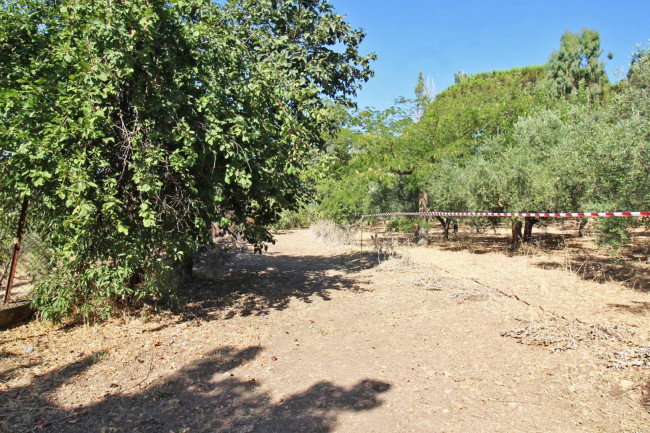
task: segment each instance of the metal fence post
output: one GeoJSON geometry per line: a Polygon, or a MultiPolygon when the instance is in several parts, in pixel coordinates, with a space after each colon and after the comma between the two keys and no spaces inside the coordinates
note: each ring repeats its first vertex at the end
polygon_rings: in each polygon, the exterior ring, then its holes
{"type": "Polygon", "coordinates": [[[17,233],[16,238],[14,242],[14,248],[7,286],[4,300],[5,305],[9,302],[13,285],[17,263],[17,261],[20,249],[26,217],[29,201],[29,200],[26,196],[23,201],[17,233]]]}

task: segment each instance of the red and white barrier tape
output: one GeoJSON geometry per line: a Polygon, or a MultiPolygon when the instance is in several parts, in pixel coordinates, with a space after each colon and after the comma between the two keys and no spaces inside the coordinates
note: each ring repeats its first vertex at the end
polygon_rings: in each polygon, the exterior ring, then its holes
{"type": "Polygon", "coordinates": [[[502,213],[496,212],[398,212],[367,214],[362,216],[362,218],[371,217],[398,216],[430,216],[453,217],[523,217],[546,218],[565,218],[588,217],[600,218],[605,217],[650,217],[650,211],[637,211],[633,212],[542,212],[538,213],[524,212],[517,213],[507,212],[502,213]]]}

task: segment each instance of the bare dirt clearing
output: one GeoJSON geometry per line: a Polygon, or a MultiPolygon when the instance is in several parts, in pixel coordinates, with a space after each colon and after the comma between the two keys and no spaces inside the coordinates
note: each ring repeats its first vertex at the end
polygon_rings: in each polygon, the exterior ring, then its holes
{"type": "MultiPolygon", "coordinates": [[[[150,317],[126,317],[96,326],[55,327],[34,323],[0,332],[0,431],[143,432],[398,432],[550,432],[650,432],[649,396],[650,388],[650,292],[626,286],[626,282],[592,279],[567,266],[566,249],[508,257],[501,252],[457,250],[453,242],[436,247],[401,248],[401,257],[378,263],[375,254],[337,250],[318,242],[308,230],[279,234],[277,243],[265,255],[242,254],[229,261],[221,274],[195,282],[188,289],[185,311],[150,317]]],[[[639,263],[639,282],[647,277],[647,263],[639,263]]]]}

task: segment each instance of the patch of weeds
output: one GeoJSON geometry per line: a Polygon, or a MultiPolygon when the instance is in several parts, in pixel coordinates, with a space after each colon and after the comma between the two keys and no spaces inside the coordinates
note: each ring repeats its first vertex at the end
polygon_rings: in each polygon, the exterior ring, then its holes
{"type": "Polygon", "coordinates": [[[92,354],[90,360],[91,364],[95,364],[100,362],[106,358],[107,357],[107,353],[105,352],[99,352],[92,354]]]}

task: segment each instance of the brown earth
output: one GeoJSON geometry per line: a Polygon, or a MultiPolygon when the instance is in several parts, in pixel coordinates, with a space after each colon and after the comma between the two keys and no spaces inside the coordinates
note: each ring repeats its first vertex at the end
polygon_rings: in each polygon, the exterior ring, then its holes
{"type": "Polygon", "coordinates": [[[555,248],[544,244],[554,233],[540,233],[541,245],[512,256],[500,241],[463,233],[450,242],[424,247],[398,247],[399,256],[378,262],[375,251],[326,246],[306,230],[282,233],[264,256],[245,253],[231,259],[219,273],[205,268],[187,290],[184,311],[131,315],[100,324],[57,327],[36,322],[0,332],[0,431],[143,432],[636,432],[650,432],[650,292],[647,287],[648,265],[645,261],[624,265],[592,247],[590,239],[562,241],[555,248]]]}

